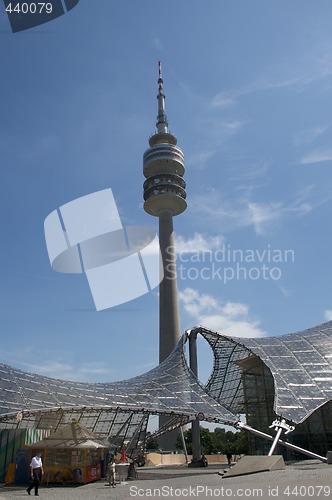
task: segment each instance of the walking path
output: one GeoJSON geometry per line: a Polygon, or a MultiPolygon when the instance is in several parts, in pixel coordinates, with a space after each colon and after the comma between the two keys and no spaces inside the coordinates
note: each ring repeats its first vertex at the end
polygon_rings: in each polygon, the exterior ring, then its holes
{"type": "MultiPolygon", "coordinates": [[[[107,499],[121,500],[128,499],[197,498],[201,499],[218,498],[231,498],[235,499],[252,498],[292,500],[302,500],[332,498],[332,465],[328,465],[318,461],[312,460],[298,462],[287,465],[285,470],[267,472],[238,477],[224,478],[217,473],[225,468],[213,464],[207,468],[190,469],[184,466],[145,468],[138,469],[138,479],[119,484],[114,488],[110,488],[105,480],[80,486],[45,486],[40,488],[40,498],[47,500],[100,500],[107,499]]],[[[28,498],[26,490],[21,486],[5,486],[0,488],[0,500],[6,500],[28,498]]]]}

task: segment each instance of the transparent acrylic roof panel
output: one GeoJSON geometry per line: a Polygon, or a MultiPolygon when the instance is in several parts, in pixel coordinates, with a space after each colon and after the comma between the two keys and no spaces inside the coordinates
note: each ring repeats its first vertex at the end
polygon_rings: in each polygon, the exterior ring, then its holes
{"type": "MultiPolygon", "coordinates": [[[[227,389],[227,368],[236,361],[231,345],[242,347],[243,358],[247,357],[252,353],[258,356],[270,370],[274,379],[275,391],[274,409],[277,414],[296,423],[302,422],[317,408],[331,399],[332,379],[332,321],[300,332],[273,337],[255,338],[246,338],[228,337],[201,327],[200,332],[206,339],[212,347],[216,359],[213,373],[207,385],[208,392],[214,397],[219,393],[218,401],[228,406],[222,396],[222,388],[227,389]],[[224,359],[225,351],[229,357],[227,363],[224,359]]],[[[239,401],[240,392],[235,387],[233,395],[234,401],[239,401]]],[[[237,411],[236,405],[230,405],[233,411],[237,411]]],[[[231,399],[228,394],[227,402],[231,399]]]]}
{"type": "Polygon", "coordinates": [[[201,413],[220,423],[233,423],[237,421],[237,417],[214,400],[197,380],[189,368],[186,361],[183,347],[186,340],[186,335],[184,335],[173,352],[164,362],[145,374],[124,381],[112,383],[76,383],[23,372],[6,365],[0,365],[0,421],[15,417],[18,411],[30,413],[36,411],[60,408],[106,408],[118,408],[130,411],[186,415],[201,413]]]}

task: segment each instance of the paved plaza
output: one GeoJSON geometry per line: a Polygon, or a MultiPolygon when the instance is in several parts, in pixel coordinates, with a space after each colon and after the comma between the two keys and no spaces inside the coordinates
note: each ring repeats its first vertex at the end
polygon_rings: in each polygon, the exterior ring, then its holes
{"type": "MultiPolygon", "coordinates": [[[[281,470],[230,478],[223,478],[217,473],[225,469],[219,465],[200,469],[189,469],[185,466],[172,467],[146,468],[138,469],[138,479],[121,484],[117,484],[115,488],[110,488],[105,480],[80,486],[44,486],[40,488],[40,497],[46,500],[77,500],[112,499],[117,500],[139,498],[145,499],[150,498],[198,498],[202,499],[215,498],[258,498],[267,499],[271,498],[284,499],[317,499],[332,498],[332,466],[313,460],[288,464],[285,470],[281,470]]],[[[0,500],[29,498],[23,486],[3,486],[0,491],[0,500]]]]}

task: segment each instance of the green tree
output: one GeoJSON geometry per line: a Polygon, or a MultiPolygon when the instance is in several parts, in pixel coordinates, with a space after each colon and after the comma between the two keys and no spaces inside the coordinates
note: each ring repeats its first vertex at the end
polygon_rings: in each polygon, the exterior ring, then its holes
{"type": "Polygon", "coordinates": [[[159,449],[159,445],[158,440],[157,438],[148,438],[145,446],[147,450],[155,450],[159,449]]]}
{"type": "MultiPolygon", "coordinates": [[[[213,447],[213,441],[212,436],[208,429],[200,427],[201,452],[203,454],[211,454],[213,447]]],[[[192,454],[192,431],[193,430],[189,429],[184,432],[184,437],[188,454],[192,454]]],[[[176,448],[181,450],[183,449],[182,440],[180,436],[178,436],[176,442],[176,448]]]]}
{"type": "MultiPolygon", "coordinates": [[[[205,428],[200,427],[201,449],[202,454],[209,454],[220,453],[225,454],[227,450],[230,450],[233,455],[248,454],[248,442],[247,433],[244,431],[234,432],[225,430],[221,428],[217,428],[212,432],[205,428]]],[[[190,429],[184,432],[184,436],[188,454],[192,454],[192,431],[190,429]]],[[[176,447],[181,450],[183,449],[181,437],[179,435],[176,442],[176,447]]]]}
{"type": "Polygon", "coordinates": [[[239,455],[243,454],[247,454],[249,451],[249,446],[248,433],[245,431],[241,430],[241,431],[236,433],[237,438],[234,444],[234,452],[232,453],[239,455]]]}

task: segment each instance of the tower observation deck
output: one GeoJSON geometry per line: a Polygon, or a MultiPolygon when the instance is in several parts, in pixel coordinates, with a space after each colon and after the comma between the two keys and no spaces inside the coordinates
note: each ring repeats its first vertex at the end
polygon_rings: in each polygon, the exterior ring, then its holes
{"type": "Polygon", "coordinates": [[[180,327],[175,255],[173,227],[173,216],[181,214],[187,207],[185,185],[183,177],[185,171],[184,162],[184,155],[182,151],[177,145],[177,138],[169,132],[167,118],[165,110],[165,96],[163,92],[163,81],[160,61],[159,64],[158,93],[157,97],[158,103],[157,132],[149,138],[149,148],[145,152],[143,158],[143,172],[146,179],[143,186],[144,190],[144,208],[147,213],[159,218],[159,238],[164,270],[164,278],[160,285],[159,317],[160,321],[159,363],[163,361],[174,349],[180,337],[180,327]]]}

